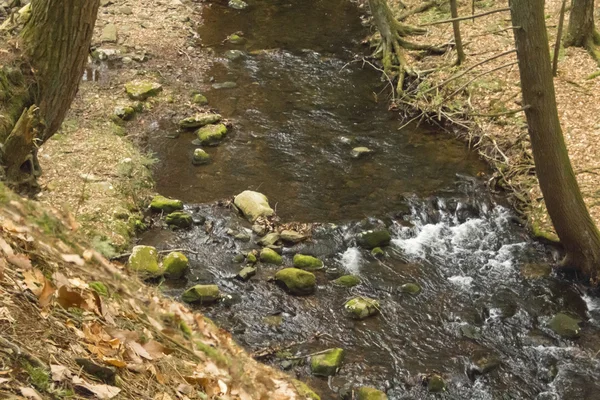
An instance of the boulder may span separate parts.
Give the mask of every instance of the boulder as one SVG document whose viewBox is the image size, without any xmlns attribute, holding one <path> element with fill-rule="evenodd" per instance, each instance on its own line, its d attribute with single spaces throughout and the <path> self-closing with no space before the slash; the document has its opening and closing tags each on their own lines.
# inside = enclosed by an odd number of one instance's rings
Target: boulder
<svg viewBox="0 0 600 400">
<path fill-rule="evenodd" d="M 281 265 L 283 262 L 281 255 L 280 255 L 272 249 L 268 248 L 265 248 L 261 250 L 260 255 L 260 261 L 269 264 Z"/>
<path fill-rule="evenodd" d="M 208 103 L 208 99 L 203 94 L 197 93 L 192 96 L 192 103 L 202 106 L 203 105 L 207 105 Z"/>
<path fill-rule="evenodd" d="M 162 87 L 159 83 L 148 81 L 133 81 L 125 84 L 125 89 L 128 96 L 133 100 L 140 100 L 142 101 L 147 99 L 150 97 L 158 95 L 162 91 Z"/>
<path fill-rule="evenodd" d="M 280 238 L 285 242 L 294 244 L 297 243 L 301 242 L 307 239 L 307 236 L 295 231 L 291 230 L 283 230 L 280 234 Z"/>
<path fill-rule="evenodd" d="M 342 286 L 349 288 L 357 285 L 361 282 L 360 278 L 354 275 L 344 275 L 334 280 L 333 283 L 337 285 Z"/>
<path fill-rule="evenodd" d="M 238 10 L 242 10 L 248 7 L 248 4 L 242 0 L 230 0 L 228 4 L 229 7 Z"/>
<path fill-rule="evenodd" d="M 275 280 L 286 289 L 289 293 L 297 295 L 307 295 L 313 293 L 316 288 L 316 279 L 315 275 L 307 271 L 295 268 L 286 268 L 277 272 L 275 276 Z"/>
<path fill-rule="evenodd" d="M 116 25 L 112 23 L 109 23 L 103 28 L 100 40 L 104 43 L 108 42 L 109 43 L 116 43 L 118 39 L 118 31 Z"/>
<path fill-rule="evenodd" d="M 390 232 L 386 229 L 379 230 L 371 230 L 360 233 L 357 237 L 357 241 L 358 245 L 364 248 L 369 249 L 373 249 L 377 247 L 385 246 L 389 244 L 391 240 L 391 236 Z"/>
<path fill-rule="evenodd" d="M 157 249 L 151 246 L 144 246 L 140 245 L 134 247 L 128 261 L 128 268 L 136 272 L 144 277 L 155 277 L 161 275 L 161 271 L 159 267 Z"/>
<path fill-rule="evenodd" d="M 183 210 L 183 202 L 179 200 L 173 199 L 168 198 L 160 195 L 158 195 L 153 198 L 151 202 L 150 207 L 153 211 L 162 211 L 168 213 L 179 210 Z"/>
<path fill-rule="evenodd" d="M 351 154 L 353 158 L 360 158 L 372 152 L 373 151 L 366 147 L 357 147 L 352 150 Z"/>
<path fill-rule="evenodd" d="M 205 151 L 202 149 L 198 148 L 194 150 L 192 161 L 193 165 L 202 165 L 207 164 L 209 163 L 211 158 L 209 154 Z"/>
<path fill-rule="evenodd" d="M 298 380 L 293 379 L 292 382 L 297 391 L 300 396 L 301 399 L 306 400 L 321 400 L 321 398 L 308 386 L 304 383 Z"/>
<path fill-rule="evenodd" d="M 356 390 L 356 396 L 357 400 L 386 400 L 388 399 L 387 395 L 383 392 L 374 388 L 370 387 L 361 387 Z"/>
<path fill-rule="evenodd" d="M 165 276 L 169 278 L 176 279 L 183 277 L 189 265 L 189 262 L 187 258 L 183 253 L 179 252 L 170 252 L 163 260 L 162 265 Z"/>
<path fill-rule="evenodd" d="M 250 266 L 248 266 L 239 271 L 236 277 L 238 279 L 244 281 L 246 281 L 256 274 L 258 268 Z"/>
<path fill-rule="evenodd" d="M 345 303 L 344 308 L 349 315 L 354 318 L 361 320 L 377 314 L 379 313 L 380 305 L 378 301 L 376 300 L 363 297 L 356 297 L 352 299 Z"/>
<path fill-rule="evenodd" d="M 412 283 L 405 283 L 407 284 L 403 284 L 400 288 L 401 292 L 404 293 L 412 295 L 416 295 L 420 293 L 422 289 L 421 288 L 418 284 Z"/>
<path fill-rule="evenodd" d="M 165 219 L 167 225 L 174 226 L 180 228 L 187 228 L 191 227 L 193 223 L 193 219 L 191 215 L 185 212 L 181 211 L 176 211 L 167 215 Z"/>
<path fill-rule="evenodd" d="M 344 356 L 344 350 L 340 348 L 337 348 L 329 350 L 325 353 L 313 356 L 311 359 L 311 371 L 314 375 L 327 377 L 335 375 L 342 364 Z"/>
<path fill-rule="evenodd" d="M 258 217 L 268 217 L 274 215 L 274 210 L 270 207 L 266 196 L 258 192 L 246 190 L 235 197 L 234 202 L 235 206 L 239 209 L 250 222 L 254 222 Z"/>
<path fill-rule="evenodd" d="M 323 267 L 323 262 L 316 258 L 308 255 L 296 254 L 293 258 L 293 266 L 297 268 L 312 271 L 324 268 Z"/>
<path fill-rule="evenodd" d="M 579 337 L 581 329 L 579 325 L 580 320 L 577 319 L 564 313 L 558 313 L 550 320 L 549 325 L 550 329 L 560 336 L 564 338 L 571 339 L 575 339 Z"/>
<path fill-rule="evenodd" d="M 188 303 L 192 303 L 209 304 L 219 300 L 221 296 L 220 291 L 217 285 L 195 285 L 185 291 L 182 295 L 182 300 Z"/>
<path fill-rule="evenodd" d="M 196 129 L 210 124 L 214 124 L 221 121 L 222 117 L 220 114 L 208 113 L 203 113 L 188 117 L 179 121 L 179 127 L 183 129 Z"/>
<path fill-rule="evenodd" d="M 223 124 L 216 124 L 214 125 L 206 125 L 198 129 L 196 133 L 197 134 L 200 145 L 205 146 L 215 146 L 219 144 L 224 138 L 227 133 L 227 127 Z"/>
</svg>

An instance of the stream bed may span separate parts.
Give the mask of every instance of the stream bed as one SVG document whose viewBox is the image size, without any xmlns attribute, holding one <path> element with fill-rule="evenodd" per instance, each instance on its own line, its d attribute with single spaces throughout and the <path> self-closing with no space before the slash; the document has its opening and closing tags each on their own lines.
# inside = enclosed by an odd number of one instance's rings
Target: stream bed
<svg viewBox="0 0 600 400">
<path fill-rule="evenodd" d="M 600 367 L 596 355 L 600 348 L 600 300 L 581 293 L 576 287 L 545 273 L 534 280 L 528 272 L 556 259 L 554 252 L 531 240 L 503 200 L 492 195 L 477 176 L 489 173 L 488 167 L 463 145 L 434 126 L 405 125 L 395 112 L 387 112 L 386 88 L 378 73 L 355 58 L 365 50 L 359 44 L 369 31 L 362 26 L 358 6 L 346 0 L 251 0 L 246 10 L 234 10 L 218 3 L 205 3 L 199 36 L 202 44 L 215 50 L 204 93 L 210 104 L 234 125 L 225 142 L 205 150 L 212 156 L 211 164 L 195 167 L 190 163 L 193 135 L 151 138 L 150 145 L 160 159 L 155 175 L 159 193 L 186 201 L 186 210 L 207 222 L 187 230 L 171 231 L 159 225 L 142 235 L 141 242 L 161 249 L 188 248 L 191 268 L 186 281 L 164 284 L 164 292 L 177 298 L 192 283 L 216 283 L 227 297 L 217 304 L 198 308 L 230 332 L 250 352 L 297 342 L 289 351 L 294 355 L 308 354 L 335 346 L 347 350 L 343 367 L 330 379 L 311 376 L 309 365 L 271 357 L 261 360 L 288 371 L 314 388 L 323 399 L 337 399 L 342 387 L 368 385 L 386 391 L 390 399 L 600 399 Z M 244 283 L 233 278 L 242 266 L 231 259 L 258 248 L 259 237 L 227 201 L 248 188 L 265 194 L 282 222 L 312 227 L 310 241 L 281 248 L 287 266 L 295 253 L 310 254 L 323 260 L 325 269 L 316 272 L 318 288 L 312 296 L 291 296 L 268 280 L 280 267 L 259 263 L 257 275 Z M 356 245 L 356 234 L 375 226 L 386 226 L 393 234 L 382 260 Z M 342 311 L 344 302 L 355 296 L 373 297 L 381 302 L 381 315 L 361 321 L 349 319 Z M 547 327 L 553 315 L 563 310 L 582 320 L 581 337 L 575 341 L 562 339 Z M 421 383 L 421 376 L 435 372 L 445 378 L 447 391 L 431 395 Z M 361 284 L 351 289 L 331 285 L 331 280 L 348 273 L 361 277 Z M 498 360 L 494 368 L 481 375 L 474 367 L 474 361 L 483 358 Z M 399 286 L 410 282 L 419 283 L 423 292 L 415 296 L 402 293 Z M 352 148 L 364 145 L 373 151 L 365 157 L 352 158 Z M 242 31 L 244 44 L 223 44 L 227 36 Z"/>
</svg>

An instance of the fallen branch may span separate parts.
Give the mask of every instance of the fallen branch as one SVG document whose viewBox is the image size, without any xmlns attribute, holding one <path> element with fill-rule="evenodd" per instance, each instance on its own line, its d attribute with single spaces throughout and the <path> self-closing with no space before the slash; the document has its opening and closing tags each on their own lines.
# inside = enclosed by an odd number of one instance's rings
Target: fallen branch
<svg viewBox="0 0 600 400">
<path fill-rule="evenodd" d="M 289 348 L 293 347 L 310 342 L 321 337 L 326 335 L 320 332 L 316 332 L 313 336 L 306 340 L 300 341 L 295 341 L 283 346 L 277 346 L 266 348 L 254 352 L 250 355 L 254 358 L 257 359 L 268 357 L 280 351 L 289 349 Z M 292 357 L 287 359 L 293 359 Z"/>
<path fill-rule="evenodd" d="M 510 110 L 503 112 L 488 114 L 480 114 L 476 113 L 472 114 L 468 114 L 471 116 L 482 117 L 487 117 L 492 118 L 502 116 L 511 115 L 522 112 L 532 107 L 528 105 L 521 108 L 513 110 Z"/>
<path fill-rule="evenodd" d="M 505 7 L 507 8 L 503 8 L 472 15 L 471 16 L 454 18 L 438 21 L 433 22 L 431 23 L 419 25 L 420 27 L 431 26 L 441 24 L 454 22 L 477 18 L 492 14 L 501 12 L 510 11 L 510 7 Z"/>
<path fill-rule="evenodd" d="M 35 367 L 43 368 L 44 369 L 48 369 L 45 363 L 40 360 L 35 356 L 26 351 L 25 351 L 15 344 L 0 336 L 0 351 L 4 352 L 14 357 L 23 357 L 31 364 Z"/>
<path fill-rule="evenodd" d="M 477 75 L 470 80 L 466 83 L 444 98 L 443 101 L 444 102 L 450 98 L 451 98 L 463 90 L 467 87 L 473 82 L 481 77 L 499 70 L 505 68 L 518 64 L 517 60 L 516 62 L 511 62 L 481 73 Z"/>
<path fill-rule="evenodd" d="M 433 0 L 424 3 L 410 10 L 404 12 L 400 14 L 397 18 L 400 22 L 404 20 L 410 16 L 429 10 L 429 9 L 440 5 L 442 3 L 438 0 Z"/>
</svg>

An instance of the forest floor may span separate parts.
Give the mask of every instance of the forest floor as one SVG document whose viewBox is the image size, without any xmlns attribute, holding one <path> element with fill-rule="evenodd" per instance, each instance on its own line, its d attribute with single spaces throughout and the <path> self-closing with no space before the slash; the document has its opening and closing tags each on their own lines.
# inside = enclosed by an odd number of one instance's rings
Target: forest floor
<svg viewBox="0 0 600 400">
<path fill-rule="evenodd" d="M 443 56 L 424 56 L 413 52 L 409 54 L 412 66 L 419 70 L 438 69 L 423 80 L 417 91 L 416 100 L 411 101 L 412 105 L 427 112 L 448 118 L 453 128 L 496 169 L 496 174 L 490 180 L 493 186 L 507 188 L 513 195 L 513 204 L 528 222 L 535 235 L 556 239 L 534 171 L 533 161 L 524 113 L 520 112 L 498 116 L 490 116 L 521 109 L 520 79 L 515 52 L 476 67 L 459 78 L 433 89 L 450 78 L 495 55 L 514 49 L 514 42 L 509 11 L 505 11 L 461 22 L 460 26 L 467 61 L 459 67 L 453 66 L 456 56 L 456 51 L 448 52 Z M 600 103 L 600 79 L 597 75 L 598 65 L 583 48 L 561 48 L 559 53 L 558 74 L 554 81 L 557 97 L 559 115 L 570 157 L 582 192 L 593 219 L 600 227 L 600 122 L 598 118 Z M 453 29 L 450 23 L 427 26 L 428 34 L 409 38 L 417 42 L 439 45 L 453 41 Z M 424 25 L 451 18 L 448 3 L 443 6 L 411 16 L 405 21 L 414 25 Z M 561 5 L 560 0 L 546 0 L 545 5 L 550 49 L 554 48 Z M 506 2 L 493 0 L 475 1 L 475 14 L 506 7 Z M 472 1 L 458 0 L 459 16 L 472 15 Z M 423 3 L 418 0 L 403 1 L 409 9 Z M 569 17 L 568 11 L 565 17 L 565 32 Z"/>
</svg>

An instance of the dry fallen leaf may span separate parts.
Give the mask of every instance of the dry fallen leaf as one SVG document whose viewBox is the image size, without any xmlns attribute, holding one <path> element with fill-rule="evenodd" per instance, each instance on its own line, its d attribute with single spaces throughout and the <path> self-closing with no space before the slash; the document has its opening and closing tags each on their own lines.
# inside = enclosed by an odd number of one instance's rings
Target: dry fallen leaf
<svg viewBox="0 0 600 400">
<path fill-rule="evenodd" d="M 116 396 L 120 393 L 121 389 L 117 387 L 104 384 L 92 384 L 85 381 L 77 376 L 73 376 L 72 380 L 74 385 L 80 388 L 84 388 L 93 394 L 99 399 L 110 399 Z"/>
<path fill-rule="evenodd" d="M 42 397 L 32 388 L 25 387 L 21 387 L 20 389 L 21 395 L 28 399 L 41 400 L 42 400 Z"/>
<path fill-rule="evenodd" d="M 159 393 L 152 399 L 155 400 L 172 400 L 172 397 L 166 393 Z"/>
<path fill-rule="evenodd" d="M 8 322 L 11 323 L 15 322 L 15 320 L 12 316 L 8 308 L 6 307 L 0 307 L 0 320 L 3 320 Z"/>
<path fill-rule="evenodd" d="M 7 263 L 5 259 L 1 256 L 0 257 L 0 280 L 3 280 L 4 276 L 4 270 L 6 269 L 7 265 Z"/>
<path fill-rule="evenodd" d="M 44 288 L 46 279 L 41 271 L 37 269 L 25 271 L 23 273 L 25 288 L 28 289 L 37 297 L 41 295 Z"/>
<path fill-rule="evenodd" d="M 82 267 L 86 264 L 85 263 L 84 259 L 80 256 L 76 254 L 62 254 L 61 256 L 63 260 L 69 263 L 75 264 L 81 267 Z"/>
<path fill-rule="evenodd" d="M 26 270 L 32 269 L 32 265 L 30 260 L 26 255 L 20 254 L 14 254 L 12 255 L 7 255 L 6 258 L 9 263 L 19 268 Z"/>
<path fill-rule="evenodd" d="M 55 364 L 51 364 L 50 366 L 51 370 L 52 378 L 53 381 L 60 382 L 66 379 L 71 377 L 71 373 L 67 367 L 61 365 Z"/>
<path fill-rule="evenodd" d="M 123 368 L 127 366 L 127 363 L 124 361 L 119 359 L 107 357 L 103 357 L 102 359 L 105 363 L 119 368 Z"/>
<path fill-rule="evenodd" d="M 0 238 L 0 249 L 6 256 L 14 255 L 14 252 L 11 246 L 1 237 Z"/>
<path fill-rule="evenodd" d="M 170 349 L 161 344 L 161 343 L 154 340 L 150 340 L 142 346 L 153 359 L 158 359 L 173 352 L 174 351 Z"/>
</svg>

